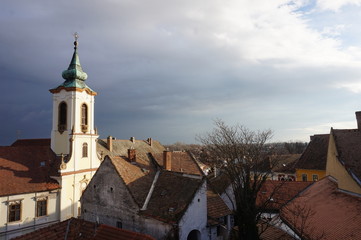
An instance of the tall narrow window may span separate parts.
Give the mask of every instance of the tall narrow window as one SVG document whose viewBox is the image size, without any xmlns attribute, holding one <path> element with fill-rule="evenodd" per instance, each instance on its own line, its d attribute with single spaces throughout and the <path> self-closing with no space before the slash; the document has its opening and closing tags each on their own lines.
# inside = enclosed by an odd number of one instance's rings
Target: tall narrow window
<svg viewBox="0 0 361 240">
<path fill-rule="evenodd" d="M 88 157 L 88 144 L 87 143 L 83 143 L 82 154 L 82 156 L 83 158 Z"/>
<path fill-rule="evenodd" d="M 307 176 L 307 174 L 302 174 L 302 181 L 308 181 Z"/>
<path fill-rule="evenodd" d="M 59 105 L 58 112 L 58 130 L 61 134 L 66 130 L 67 126 L 67 104 L 65 102 L 61 102 Z"/>
<path fill-rule="evenodd" d="M 36 202 L 37 206 L 36 211 L 36 217 L 39 217 L 47 215 L 47 200 L 46 198 L 44 199 L 38 199 Z"/>
<path fill-rule="evenodd" d="M 82 132 L 84 132 L 85 133 L 88 129 L 88 108 L 86 104 L 82 104 L 81 109 L 81 126 Z"/>
<path fill-rule="evenodd" d="M 9 222 L 20 221 L 21 219 L 21 202 L 19 201 L 15 201 L 17 202 L 13 202 L 9 203 L 9 213 L 8 220 Z"/>
</svg>

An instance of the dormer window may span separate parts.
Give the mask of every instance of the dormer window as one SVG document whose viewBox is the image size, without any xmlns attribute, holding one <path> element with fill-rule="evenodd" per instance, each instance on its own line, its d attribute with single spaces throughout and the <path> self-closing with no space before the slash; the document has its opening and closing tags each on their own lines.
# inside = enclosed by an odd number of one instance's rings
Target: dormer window
<svg viewBox="0 0 361 240">
<path fill-rule="evenodd" d="M 60 133 L 61 134 L 66 130 L 67 126 L 67 104 L 65 102 L 61 102 L 59 105 L 58 110 L 58 130 Z"/>
<path fill-rule="evenodd" d="M 88 108 L 86 104 L 82 104 L 81 109 L 81 130 L 84 134 L 85 133 L 88 131 Z"/>
</svg>

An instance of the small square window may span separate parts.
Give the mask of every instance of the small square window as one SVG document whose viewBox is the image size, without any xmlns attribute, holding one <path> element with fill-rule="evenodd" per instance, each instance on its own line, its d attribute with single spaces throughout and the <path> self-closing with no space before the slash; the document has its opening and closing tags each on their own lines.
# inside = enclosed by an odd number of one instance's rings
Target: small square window
<svg viewBox="0 0 361 240">
<path fill-rule="evenodd" d="M 39 217 L 47 215 L 47 199 L 40 199 L 42 200 L 37 200 L 36 205 L 37 203 L 36 217 Z"/>
<path fill-rule="evenodd" d="M 9 217 L 8 215 L 9 222 L 20 221 L 21 219 L 21 202 L 13 202 L 9 203 Z"/>
</svg>

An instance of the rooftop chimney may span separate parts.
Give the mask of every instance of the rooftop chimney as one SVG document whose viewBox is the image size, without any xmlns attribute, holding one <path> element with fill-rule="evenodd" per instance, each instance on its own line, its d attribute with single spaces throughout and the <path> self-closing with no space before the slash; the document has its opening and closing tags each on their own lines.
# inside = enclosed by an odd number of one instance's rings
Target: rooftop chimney
<svg viewBox="0 0 361 240">
<path fill-rule="evenodd" d="M 171 171 L 171 164 L 172 156 L 172 152 L 168 151 L 164 151 L 163 154 L 163 168 L 166 170 Z"/>
<path fill-rule="evenodd" d="M 361 129 L 361 111 L 357 111 L 359 112 L 355 112 L 356 116 L 357 123 L 358 129 Z"/>
<path fill-rule="evenodd" d="M 112 152 L 113 148 L 113 137 L 112 136 L 108 136 L 107 141 L 107 146 L 108 150 Z"/>
<path fill-rule="evenodd" d="M 136 162 L 136 150 L 134 149 L 128 149 L 128 158 L 130 162 Z"/>
</svg>

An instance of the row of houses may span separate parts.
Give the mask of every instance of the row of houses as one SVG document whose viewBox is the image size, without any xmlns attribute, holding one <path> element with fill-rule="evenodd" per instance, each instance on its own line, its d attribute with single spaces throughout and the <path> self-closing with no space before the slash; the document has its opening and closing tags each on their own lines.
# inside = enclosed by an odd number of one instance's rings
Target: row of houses
<svg viewBox="0 0 361 240">
<path fill-rule="evenodd" d="M 209 168 L 188 152 L 167 150 L 161 143 L 151 138 L 140 140 L 133 138 L 122 140 L 110 136 L 101 140 L 94 125 L 94 98 L 98 94 L 85 84 L 88 75 L 82 70 L 77 51 L 77 41 L 75 41 L 73 55 L 68 68 L 62 74 L 64 82 L 50 90 L 53 97 L 53 123 L 50 139 L 25 139 L 15 141 L 12 145 L 0 147 L 0 239 L 34 239 L 45 236 L 49 239 L 100 239 L 105 235 L 117 235 L 137 239 L 185 239 L 189 240 L 218 239 L 229 239 L 234 229 L 234 199 L 230 181 L 225 174 L 207 175 Z M 361 207 L 361 144 L 361 112 L 356 112 L 359 129 L 338 130 L 332 128 L 329 134 L 314 135 L 306 149 L 301 155 L 278 156 L 278 165 L 274 167 L 270 181 L 266 182 L 258 193 L 257 204 L 269 202 L 263 213 L 267 228 L 260 227 L 261 239 L 359 239 L 358 227 L 361 219 L 355 210 Z"/>
</svg>

